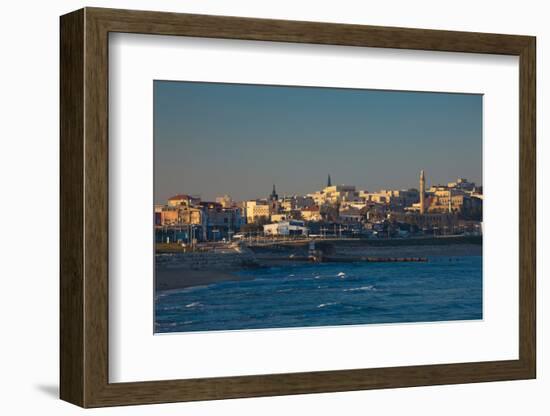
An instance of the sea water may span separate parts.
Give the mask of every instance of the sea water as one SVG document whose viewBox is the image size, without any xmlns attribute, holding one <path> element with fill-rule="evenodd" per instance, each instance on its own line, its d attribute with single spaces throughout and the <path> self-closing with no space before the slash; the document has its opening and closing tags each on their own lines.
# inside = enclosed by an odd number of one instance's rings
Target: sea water
<svg viewBox="0 0 550 416">
<path fill-rule="evenodd" d="M 416 322 L 425 322 L 482 319 L 482 256 L 463 256 L 459 257 L 435 257 L 426 262 L 380 263 L 332 263 L 310 264 L 244 270 L 237 273 L 252 280 L 230 281 L 166 292 L 157 293 L 155 299 L 155 333 L 176 332 L 258 329 Z"/>
</svg>

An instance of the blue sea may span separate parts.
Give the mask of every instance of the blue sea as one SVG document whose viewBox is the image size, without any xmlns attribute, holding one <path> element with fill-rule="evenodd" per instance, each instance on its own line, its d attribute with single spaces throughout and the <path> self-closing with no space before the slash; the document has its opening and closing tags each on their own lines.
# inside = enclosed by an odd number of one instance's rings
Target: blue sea
<svg viewBox="0 0 550 416">
<path fill-rule="evenodd" d="M 334 263 L 308 264 L 245 270 L 237 273 L 253 280 L 229 281 L 213 284 L 157 293 L 155 301 L 155 333 L 302 327 L 417 322 L 423 322 L 482 319 L 482 256 L 463 256 L 459 257 L 432 257 L 426 263 Z"/>
</svg>

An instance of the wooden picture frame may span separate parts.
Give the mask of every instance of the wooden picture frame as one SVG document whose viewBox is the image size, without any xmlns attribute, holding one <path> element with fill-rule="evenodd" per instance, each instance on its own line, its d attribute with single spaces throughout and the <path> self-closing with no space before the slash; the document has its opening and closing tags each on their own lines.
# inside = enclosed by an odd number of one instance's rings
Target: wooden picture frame
<svg viewBox="0 0 550 416">
<path fill-rule="evenodd" d="M 62 16 L 60 21 L 61 39 L 61 71 L 60 112 L 61 153 L 60 340 L 60 395 L 62 399 L 83 407 L 91 407 L 344 391 L 536 378 L 535 275 L 536 232 L 535 65 L 536 42 L 534 37 L 524 36 L 321 23 L 92 8 L 86 8 Z M 109 383 L 108 374 L 108 109 L 108 35 L 114 32 L 287 42 L 509 55 L 519 56 L 520 181 L 519 326 L 519 359 L 515 360 L 348 370 L 124 383 Z"/>
</svg>

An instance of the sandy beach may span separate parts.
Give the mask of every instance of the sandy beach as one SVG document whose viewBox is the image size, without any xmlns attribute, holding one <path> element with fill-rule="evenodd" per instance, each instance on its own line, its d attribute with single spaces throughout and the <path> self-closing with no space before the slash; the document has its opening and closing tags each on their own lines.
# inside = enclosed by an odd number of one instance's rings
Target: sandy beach
<svg viewBox="0 0 550 416">
<path fill-rule="evenodd" d="M 213 269 L 209 270 L 194 270 L 186 268 L 164 268 L 157 268 L 155 272 L 155 290 L 157 291 L 179 289 L 194 286 L 201 286 L 224 281 L 247 280 L 251 278 L 246 277 L 242 277 L 223 270 L 217 270 Z"/>
</svg>

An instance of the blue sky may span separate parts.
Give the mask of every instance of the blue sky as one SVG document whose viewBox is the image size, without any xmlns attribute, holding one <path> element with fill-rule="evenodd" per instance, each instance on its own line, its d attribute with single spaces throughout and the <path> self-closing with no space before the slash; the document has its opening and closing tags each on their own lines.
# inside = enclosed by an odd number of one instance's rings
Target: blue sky
<svg viewBox="0 0 550 416">
<path fill-rule="evenodd" d="M 446 183 L 460 176 L 482 184 L 482 95 L 306 87 L 296 87 L 169 81 L 154 81 L 155 203 L 161 203 L 175 193 L 198 194 L 206 201 L 227 193 L 237 200 L 267 196 L 275 182 L 279 195 L 303 194 L 323 188 L 330 172 L 334 184 L 348 184 L 373 191 L 383 188 L 400 188 L 418 187 L 419 169 L 426 170 L 427 184 Z"/>
</svg>

